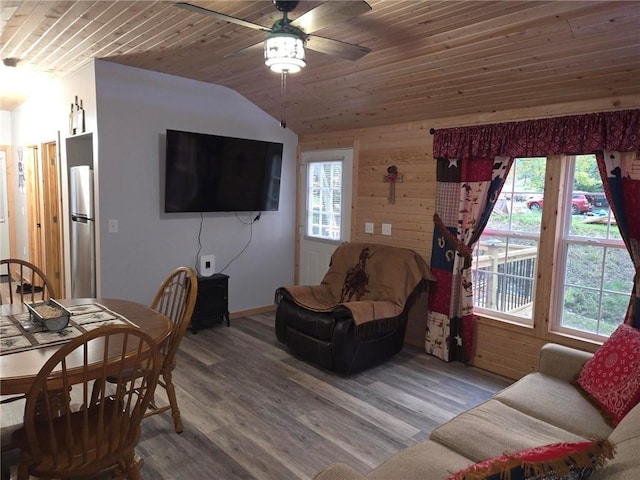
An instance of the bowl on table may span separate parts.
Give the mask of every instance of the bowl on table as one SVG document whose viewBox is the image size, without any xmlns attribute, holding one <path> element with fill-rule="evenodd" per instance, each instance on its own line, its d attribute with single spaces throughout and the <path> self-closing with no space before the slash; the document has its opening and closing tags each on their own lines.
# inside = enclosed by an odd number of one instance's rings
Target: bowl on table
<svg viewBox="0 0 640 480">
<path fill-rule="evenodd" d="M 25 304 L 30 313 L 33 322 L 41 324 L 46 330 L 54 332 L 62 331 L 67 327 L 71 313 L 64 307 L 51 298 L 49 300 L 30 304 L 26 303 Z"/>
</svg>

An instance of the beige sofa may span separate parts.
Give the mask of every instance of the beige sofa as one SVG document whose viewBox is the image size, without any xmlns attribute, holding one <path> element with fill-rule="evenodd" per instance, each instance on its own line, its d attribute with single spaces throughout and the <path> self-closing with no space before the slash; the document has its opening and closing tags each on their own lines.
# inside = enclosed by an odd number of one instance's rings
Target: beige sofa
<svg viewBox="0 0 640 480">
<path fill-rule="evenodd" d="M 546 344 L 540 352 L 538 372 L 530 374 L 498 393 L 490 400 L 458 416 L 434 430 L 429 439 L 399 452 L 365 475 L 360 474 L 347 465 L 338 463 L 330 465 L 316 476 L 314 480 L 358 480 L 362 479 L 391 480 L 446 480 L 449 475 L 479 461 L 522 449 L 554 443 L 582 441 L 596 437 L 607 438 L 615 445 L 616 453 L 613 459 L 590 476 L 589 480 L 640 480 L 640 404 L 636 406 L 614 429 L 606 423 L 599 411 L 569 383 L 578 373 L 591 354 L 554 344 Z"/>
</svg>

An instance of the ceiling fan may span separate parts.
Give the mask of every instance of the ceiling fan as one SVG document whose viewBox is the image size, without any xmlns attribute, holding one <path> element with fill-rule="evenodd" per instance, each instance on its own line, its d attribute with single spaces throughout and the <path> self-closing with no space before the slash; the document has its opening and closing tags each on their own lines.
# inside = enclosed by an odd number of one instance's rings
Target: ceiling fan
<svg viewBox="0 0 640 480">
<path fill-rule="evenodd" d="M 272 0 L 276 8 L 284 15 L 270 27 L 264 26 L 184 2 L 174 3 L 177 7 L 217 18 L 246 27 L 262 31 L 267 33 L 264 41 L 229 54 L 224 57 L 236 56 L 249 52 L 264 49 L 265 64 L 274 71 L 280 73 L 295 73 L 305 66 L 305 47 L 318 52 L 354 61 L 366 55 L 370 50 L 369 48 L 311 34 L 323 28 L 349 19 L 371 10 L 371 8 L 364 0 L 352 1 L 326 2 L 309 11 L 292 21 L 288 18 L 288 14 L 296 8 L 298 1 Z"/>
</svg>

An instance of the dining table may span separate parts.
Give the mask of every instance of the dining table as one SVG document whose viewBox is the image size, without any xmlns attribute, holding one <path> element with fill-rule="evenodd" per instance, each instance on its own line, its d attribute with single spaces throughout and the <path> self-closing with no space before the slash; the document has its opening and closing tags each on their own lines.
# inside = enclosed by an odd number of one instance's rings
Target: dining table
<svg viewBox="0 0 640 480">
<path fill-rule="evenodd" d="M 26 394 L 39 371 L 46 362 L 58 349 L 72 338 L 102 325 L 119 324 L 133 324 L 151 336 L 159 346 L 168 338 L 172 328 L 170 320 L 164 315 L 143 304 L 123 299 L 93 298 L 55 299 L 55 301 L 71 312 L 69 324 L 62 332 L 30 331 L 29 312 L 23 304 L 0 304 L 0 329 L 5 329 L 0 340 L 0 396 Z M 94 352 L 93 357 L 102 361 L 104 350 Z M 95 348 L 100 350 L 100 344 L 96 343 Z"/>
</svg>

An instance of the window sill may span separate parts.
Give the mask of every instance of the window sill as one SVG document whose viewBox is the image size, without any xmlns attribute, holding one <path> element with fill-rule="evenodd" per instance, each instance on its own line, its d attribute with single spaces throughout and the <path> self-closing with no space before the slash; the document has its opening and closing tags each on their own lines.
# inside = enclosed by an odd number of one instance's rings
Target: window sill
<svg viewBox="0 0 640 480">
<path fill-rule="evenodd" d="M 315 237 L 306 235 L 304 235 L 304 239 L 307 241 L 320 242 L 328 244 L 333 244 L 337 246 L 344 242 L 346 240 L 338 239 L 331 239 L 319 237 Z"/>
<path fill-rule="evenodd" d="M 594 351 L 601 346 L 603 342 L 588 338 L 570 334 L 565 332 L 553 331 L 549 331 L 547 336 L 551 339 L 555 339 L 554 341 L 557 343 L 563 343 L 562 340 L 572 342 L 579 342 L 588 346 L 590 351 Z"/>
<path fill-rule="evenodd" d="M 506 329 L 509 330 L 518 330 L 522 332 L 522 333 L 533 334 L 533 326 L 522 323 L 509 320 L 488 315 L 484 313 L 473 313 L 476 317 L 479 324 L 483 324 Z"/>
<path fill-rule="evenodd" d="M 490 316 L 483 314 L 475 313 L 478 325 L 484 325 L 526 335 L 543 341 L 555 343 L 593 353 L 603 344 L 594 340 L 569 334 L 564 332 L 550 331 L 539 334 L 533 326 L 523 324 Z"/>
</svg>

